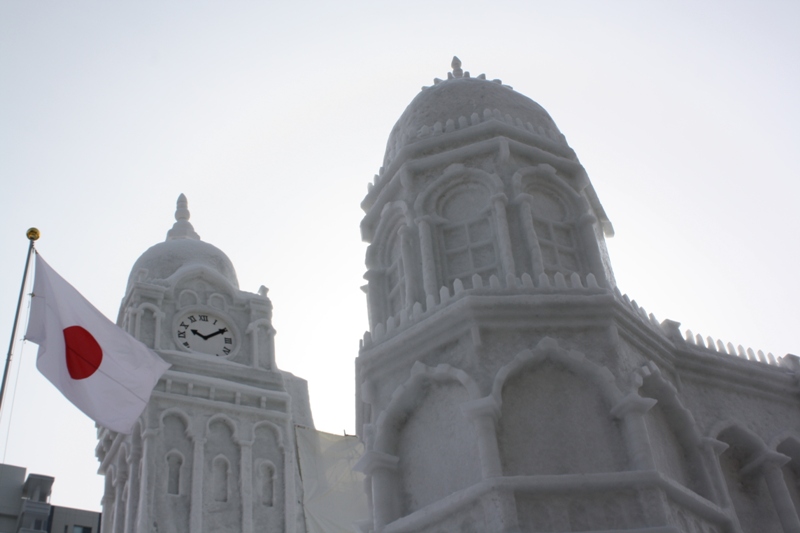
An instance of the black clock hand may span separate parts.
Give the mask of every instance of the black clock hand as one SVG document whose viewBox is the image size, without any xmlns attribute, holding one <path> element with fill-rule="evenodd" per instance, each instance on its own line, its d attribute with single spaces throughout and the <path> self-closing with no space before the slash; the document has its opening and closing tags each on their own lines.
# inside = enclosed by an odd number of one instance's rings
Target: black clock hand
<svg viewBox="0 0 800 533">
<path fill-rule="evenodd" d="M 191 332 L 195 335 L 200 337 L 205 340 L 219 333 L 220 332 L 217 332 L 207 336 L 200 333 L 195 329 L 192 329 Z"/>
<path fill-rule="evenodd" d="M 206 340 L 217 335 L 222 334 L 228 331 L 227 328 L 222 328 L 217 331 L 208 335 L 203 337 Z"/>
</svg>

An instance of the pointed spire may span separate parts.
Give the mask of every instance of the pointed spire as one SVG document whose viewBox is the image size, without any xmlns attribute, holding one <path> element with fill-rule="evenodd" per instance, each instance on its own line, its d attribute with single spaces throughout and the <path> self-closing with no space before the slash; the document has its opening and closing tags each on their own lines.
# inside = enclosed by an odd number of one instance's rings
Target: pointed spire
<svg viewBox="0 0 800 533">
<path fill-rule="evenodd" d="M 195 232 L 193 227 L 189 221 L 190 215 L 187 198 L 184 194 L 180 194 L 177 203 L 175 214 L 176 222 L 168 232 L 166 240 L 189 239 L 200 240 L 200 236 Z"/>
</svg>

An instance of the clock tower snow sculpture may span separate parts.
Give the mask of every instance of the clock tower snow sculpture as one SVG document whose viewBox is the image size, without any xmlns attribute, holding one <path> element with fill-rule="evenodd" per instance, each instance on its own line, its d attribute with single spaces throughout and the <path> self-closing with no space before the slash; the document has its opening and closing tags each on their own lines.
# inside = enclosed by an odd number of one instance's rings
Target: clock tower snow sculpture
<svg viewBox="0 0 800 533">
<path fill-rule="evenodd" d="M 382 533 L 628 531 L 698 532 L 799 531 L 800 415 L 796 356 L 777 359 L 688 335 L 685 341 L 675 321 L 658 321 L 617 290 L 603 239 L 614 232 L 583 167 L 544 108 L 497 80 L 469 76 L 454 58 L 452 73 L 419 92 L 391 131 L 382 167 L 363 201 L 362 237 L 368 242 L 366 284 L 370 325 L 356 362 L 357 430 L 367 449 L 358 466 L 366 474 L 372 514 L 362 531 Z"/>
<path fill-rule="evenodd" d="M 240 291 L 232 262 L 221 250 L 200 240 L 189 221 L 186 197 L 179 197 L 175 223 L 165 241 L 149 248 L 134 264 L 120 309 L 118 323 L 173 366 L 159 382 L 132 435 L 122 435 L 100 428 L 97 454 L 106 483 L 103 505 L 103 533 L 174 533 L 279 531 L 303 533 L 302 510 L 299 501 L 299 480 L 294 441 L 294 424 L 313 427 L 305 381 L 278 369 L 275 364 L 271 304 L 263 286 L 257 294 Z"/>
</svg>

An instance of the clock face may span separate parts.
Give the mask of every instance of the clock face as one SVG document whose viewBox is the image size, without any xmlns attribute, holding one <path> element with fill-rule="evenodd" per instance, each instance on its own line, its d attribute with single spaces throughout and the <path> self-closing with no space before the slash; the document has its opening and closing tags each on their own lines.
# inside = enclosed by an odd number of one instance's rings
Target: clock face
<svg viewBox="0 0 800 533">
<path fill-rule="evenodd" d="M 187 312 L 179 316 L 173 329 L 176 340 L 181 348 L 190 351 L 194 351 L 222 357 L 228 357 L 233 353 L 237 343 L 236 335 L 227 321 L 218 315 L 203 310 Z"/>
</svg>

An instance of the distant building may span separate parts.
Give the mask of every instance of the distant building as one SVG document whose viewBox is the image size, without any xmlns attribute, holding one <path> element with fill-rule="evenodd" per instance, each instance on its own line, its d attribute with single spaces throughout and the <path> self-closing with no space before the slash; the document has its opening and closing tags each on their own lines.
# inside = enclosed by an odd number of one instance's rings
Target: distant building
<svg viewBox="0 0 800 533">
<path fill-rule="evenodd" d="M 100 532 L 101 513 L 51 505 L 49 501 L 54 481 L 54 477 L 37 474 L 26 474 L 26 468 L 10 465 L 0 464 L 0 533 L 50 532 L 55 533 L 96 533 Z"/>
</svg>

